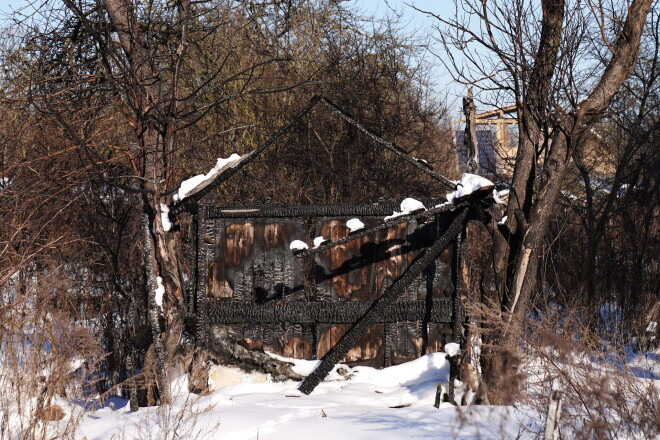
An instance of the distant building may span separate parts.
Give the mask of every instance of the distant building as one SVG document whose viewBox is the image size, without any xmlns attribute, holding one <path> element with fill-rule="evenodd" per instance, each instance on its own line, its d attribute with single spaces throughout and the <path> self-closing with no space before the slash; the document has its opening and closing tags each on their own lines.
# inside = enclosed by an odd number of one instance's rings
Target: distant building
<svg viewBox="0 0 660 440">
<path fill-rule="evenodd" d="M 476 115 L 477 125 L 476 135 L 479 160 L 479 168 L 478 173 L 494 180 L 511 178 L 517 147 L 517 139 L 515 133 L 510 132 L 510 126 L 517 125 L 517 118 L 505 117 L 517 111 L 514 105 L 484 112 Z M 465 135 L 463 130 L 456 130 L 454 143 L 457 151 L 459 172 L 463 172 L 467 164 L 467 155 L 464 143 Z M 462 118 L 458 123 L 462 125 L 466 122 Z"/>
<path fill-rule="evenodd" d="M 477 130 L 477 146 L 479 158 L 479 167 L 478 174 L 486 176 L 497 174 L 497 164 L 494 137 L 492 130 L 487 129 L 485 130 Z M 465 135 L 463 130 L 456 131 L 455 140 L 458 157 L 458 165 L 461 170 L 465 169 L 467 162 L 467 154 L 464 142 Z"/>
</svg>

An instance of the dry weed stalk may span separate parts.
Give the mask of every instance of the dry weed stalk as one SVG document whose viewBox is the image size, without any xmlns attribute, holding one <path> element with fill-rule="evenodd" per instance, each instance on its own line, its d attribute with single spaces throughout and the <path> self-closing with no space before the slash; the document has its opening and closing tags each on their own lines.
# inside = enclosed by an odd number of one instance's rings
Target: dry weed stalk
<svg viewBox="0 0 660 440">
<path fill-rule="evenodd" d="M 660 437 L 660 383 L 650 370 L 630 364 L 630 350 L 616 346 L 612 341 L 617 341 L 616 335 L 604 335 L 595 331 L 592 323 L 584 319 L 585 311 L 574 308 L 563 309 L 556 305 L 548 306 L 543 312 L 537 311 L 526 318 L 523 326 L 515 327 L 508 324 L 508 320 L 496 308 L 478 304 L 469 306 L 470 322 L 468 340 L 473 342 L 494 340 L 488 335 L 508 333 L 507 341 L 512 341 L 513 346 L 497 346 L 482 342 L 479 347 L 468 347 L 468 360 L 473 363 L 478 357 L 481 362 L 498 359 L 498 368 L 490 368 L 491 373 L 499 376 L 486 382 L 490 384 L 498 383 L 499 388 L 489 390 L 489 394 L 504 399 L 515 399 L 516 407 L 531 409 L 540 416 L 546 414 L 549 398 L 556 389 L 563 393 L 563 408 L 560 423 L 560 439 L 656 439 Z M 541 424 L 527 430 L 527 434 L 541 438 L 543 433 Z M 483 379 L 479 386 L 485 386 Z M 465 368 L 475 368 L 469 364 Z"/>
<path fill-rule="evenodd" d="M 560 427 L 561 439 L 657 439 L 660 434 L 660 386 L 653 376 L 644 375 L 642 371 L 628 364 L 625 348 L 618 348 L 582 322 L 579 310 L 565 315 L 556 312 L 529 319 L 525 338 L 526 364 L 524 368 L 529 374 L 523 402 L 543 412 L 551 391 L 560 388 L 563 393 L 563 409 Z"/>
<path fill-rule="evenodd" d="M 9 282 L 0 287 L 0 413 L 0 439 L 73 439 L 85 408 L 83 396 L 94 390 L 94 380 L 99 362 L 101 351 L 89 327 L 70 313 L 70 308 L 57 305 L 59 300 L 56 288 L 58 273 L 37 275 L 32 271 L 24 270 Z"/>
</svg>

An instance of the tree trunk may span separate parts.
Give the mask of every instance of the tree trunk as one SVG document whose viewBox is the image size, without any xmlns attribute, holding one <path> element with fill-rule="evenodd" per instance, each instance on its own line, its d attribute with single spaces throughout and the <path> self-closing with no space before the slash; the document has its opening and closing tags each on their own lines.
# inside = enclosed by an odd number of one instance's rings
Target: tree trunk
<svg viewBox="0 0 660 440">
<path fill-rule="evenodd" d="M 467 164 L 466 173 L 477 173 L 479 166 L 479 157 L 476 133 L 477 126 L 476 121 L 476 106 L 474 103 L 472 87 L 469 87 L 467 98 L 463 98 L 463 110 L 465 117 L 464 144 L 466 154 Z"/>
</svg>

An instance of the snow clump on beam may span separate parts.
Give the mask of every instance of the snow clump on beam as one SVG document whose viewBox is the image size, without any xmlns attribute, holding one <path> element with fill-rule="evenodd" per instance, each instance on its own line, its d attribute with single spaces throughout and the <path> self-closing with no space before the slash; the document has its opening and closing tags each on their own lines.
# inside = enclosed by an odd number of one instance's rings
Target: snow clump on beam
<svg viewBox="0 0 660 440">
<path fill-rule="evenodd" d="M 295 240 L 291 242 L 290 246 L 290 250 L 293 251 L 302 251 L 308 249 L 308 245 L 304 242 L 300 240 Z"/>
<path fill-rule="evenodd" d="M 413 198 L 406 198 L 401 202 L 400 206 L 401 212 L 395 212 L 390 216 L 385 217 L 384 220 L 387 221 L 401 216 L 410 214 L 418 211 L 425 210 L 423 203 Z"/>
<path fill-rule="evenodd" d="M 322 236 L 317 236 L 319 237 L 315 237 L 313 241 L 314 247 L 315 248 L 317 248 L 327 241 L 329 241 Z"/>
<path fill-rule="evenodd" d="M 449 343 L 445 344 L 444 349 L 445 353 L 450 357 L 454 357 L 460 354 L 461 351 L 460 346 L 458 343 Z"/>
<path fill-rule="evenodd" d="M 351 218 L 353 219 L 348 220 L 346 224 L 346 227 L 348 227 L 350 232 L 355 232 L 365 228 L 365 226 L 363 222 L 356 218 Z"/>
<path fill-rule="evenodd" d="M 227 158 L 218 158 L 215 166 L 206 174 L 200 174 L 190 178 L 182 182 L 177 192 L 172 199 L 176 202 L 180 201 L 198 192 L 207 186 L 223 171 L 228 168 L 236 165 L 240 160 L 243 157 L 235 153 Z"/>
<path fill-rule="evenodd" d="M 456 190 L 446 195 L 447 200 L 452 203 L 459 199 L 463 198 L 483 188 L 494 188 L 495 186 L 493 182 L 481 176 L 473 174 L 465 173 L 458 182 L 454 182 L 459 186 Z"/>
</svg>

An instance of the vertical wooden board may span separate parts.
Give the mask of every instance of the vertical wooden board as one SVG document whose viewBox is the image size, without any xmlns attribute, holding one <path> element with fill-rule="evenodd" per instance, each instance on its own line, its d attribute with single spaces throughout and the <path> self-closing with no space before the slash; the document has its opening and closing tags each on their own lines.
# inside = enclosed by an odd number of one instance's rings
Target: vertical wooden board
<svg viewBox="0 0 660 440">
<path fill-rule="evenodd" d="M 302 298 L 302 277 L 300 261 L 294 257 L 289 248 L 290 242 L 301 235 L 300 225 L 294 222 L 269 222 L 267 218 L 266 219 L 248 220 L 242 223 L 227 220 L 218 222 L 216 233 L 215 250 L 216 257 L 211 263 L 209 269 L 208 290 L 211 298 L 231 298 L 241 301 L 265 302 L 282 298 L 299 292 Z"/>
<path fill-rule="evenodd" d="M 375 275 L 373 288 L 376 296 L 380 296 L 388 286 L 402 274 L 409 262 L 410 255 L 406 255 L 406 240 L 408 228 L 408 223 L 402 223 L 378 232 L 377 240 L 378 244 L 378 252 L 377 261 L 375 265 Z"/>
<path fill-rule="evenodd" d="M 429 353 L 440 352 L 444 350 L 444 342 L 447 337 L 451 337 L 451 328 L 449 324 L 443 323 L 428 323 L 428 339 L 427 352 Z"/>
<path fill-rule="evenodd" d="M 214 245 L 215 255 L 209 266 L 207 287 L 208 295 L 212 298 L 230 298 L 235 296 L 235 290 L 241 291 L 242 278 L 239 274 L 243 272 L 244 261 L 253 254 L 255 229 L 253 223 L 231 223 L 219 220 L 213 227 L 213 235 L 208 230 L 203 239 L 207 245 Z M 239 294 L 237 299 L 241 299 Z"/>
<path fill-rule="evenodd" d="M 252 275 L 254 302 L 263 303 L 271 301 L 304 297 L 303 286 L 302 260 L 295 257 L 289 248 L 291 240 L 305 238 L 304 233 L 300 223 L 292 222 L 279 222 L 259 223 L 255 243 L 255 255 L 245 272 Z"/>
<path fill-rule="evenodd" d="M 247 348 L 268 351 L 283 356 L 301 359 L 312 359 L 312 346 L 313 336 L 311 326 L 305 325 L 294 325 L 286 323 L 277 323 L 275 324 L 257 324 L 259 325 L 246 324 L 242 326 L 242 333 L 243 339 L 239 342 Z"/>
<path fill-rule="evenodd" d="M 250 222 L 242 224 L 231 224 L 227 226 L 224 236 L 224 255 L 223 262 L 226 266 L 241 267 L 245 260 L 252 256 L 254 248 L 255 232 L 255 225 Z"/>
<path fill-rule="evenodd" d="M 436 261 L 436 268 L 433 283 L 433 297 L 438 298 L 449 297 L 455 288 L 452 283 L 451 268 L 453 254 L 452 250 L 454 246 L 449 246 L 445 251 L 444 250 Z"/>
<path fill-rule="evenodd" d="M 376 361 L 369 364 L 373 365 L 382 366 L 382 352 L 381 348 L 384 340 L 384 324 L 378 324 L 369 328 L 357 345 L 350 350 L 341 362 L 348 363 L 367 361 Z M 340 324 L 332 326 L 326 324 L 320 328 L 320 335 L 317 348 L 317 355 L 320 359 L 333 347 L 338 343 L 341 338 L 350 328 L 351 324 Z"/>
<path fill-rule="evenodd" d="M 392 365 L 396 365 L 421 357 L 424 343 L 422 336 L 421 321 L 416 322 L 401 322 L 394 324 L 388 340 L 389 347 L 385 348 L 390 350 L 390 357 Z"/>
<path fill-rule="evenodd" d="M 371 236 L 365 236 L 354 240 L 350 242 L 319 253 L 316 258 L 317 263 L 316 274 L 317 290 L 321 298 L 336 299 L 358 300 L 373 299 L 374 295 L 370 285 L 371 273 L 373 269 L 374 251 L 375 245 Z M 333 242 L 349 235 L 349 229 L 345 226 L 347 219 L 336 219 L 322 222 L 316 234 Z M 363 219 L 367 228 L 374 223 L 374 219 Z"/>
</svg>

